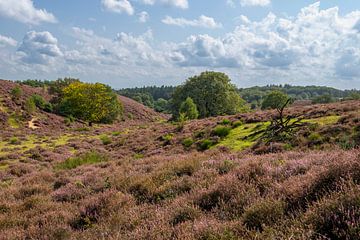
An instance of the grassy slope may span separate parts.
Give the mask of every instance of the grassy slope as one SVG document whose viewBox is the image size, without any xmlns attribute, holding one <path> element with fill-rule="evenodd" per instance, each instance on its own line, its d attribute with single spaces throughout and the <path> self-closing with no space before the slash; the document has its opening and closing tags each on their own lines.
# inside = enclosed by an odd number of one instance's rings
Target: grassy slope
<svg viewBox="0 0 360 240">
<path fill-rule="evenodd" d="M 91 129 L 75 127 L 55 128 L 50 131 L 43 127 L 35 131 L 22 128 L 8 130 L 1 135 L 0 150 L 0 231 L 3 239 L 101 239 L 309 239 L 324 236 L 334 239 L 358 239 L 360 223 L 360 190 L 359 186 L 360 176 L 359 149 L 342 150 L 342 137 L 349 137 L 348 144 L 357 139 L 354 130 L 358 124 L 360 105 L 358 101 L 297 109 L 289 109 L 289 113 L 300 112 L 310 113 L 306 121 L 313 124 L 311 132 L 305 131 L 297 135 L 299 141 L 293 143 L 293 150 L 257 155 L 248 149 L 256 140 L 245 137 L 268 124 L 269 112 L 262 112 L 194 121 L 187 123 L 182 132 L 177 131 L 177 127 L 165 122 L 142 122 L 97 126 Z M 210 137 L 211 130 L 222 123 L 224 118 L 232 122 L 242 119 L 243 124 L 231 130 L 229 135 L 208 151 L 200 152 L 196 151 L 196 141 Z M 188 150 L 183 147 L 182 140 L 192 138 L 195 142 Z"/>
</svg>

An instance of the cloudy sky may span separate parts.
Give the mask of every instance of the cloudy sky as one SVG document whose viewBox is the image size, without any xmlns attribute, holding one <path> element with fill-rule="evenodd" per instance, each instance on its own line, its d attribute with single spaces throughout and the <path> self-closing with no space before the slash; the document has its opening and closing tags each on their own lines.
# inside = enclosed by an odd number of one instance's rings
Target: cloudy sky
<svg viewBox="0 0 360 240">
<path fill-rule="evenodd" d="M 242 87 L 257 85 L 288 83 L 294 85 L 326 85 L 345 89 L 360 88 L 360 1 L 350 0 L 326 0 L 320 2 L 307 0 L 146 0 L 74 0 L 70 1 L 52 0 L 0 0 L 0 79 L 54 79 L 67 76 L 77 77 L 90 82 L 104 82 L 116 88 L 149 85 L 173 85 L 181 83 L 188 77 L 206 70 L 222 71 L 228 74 L 237 86 Z"/>
</svg>

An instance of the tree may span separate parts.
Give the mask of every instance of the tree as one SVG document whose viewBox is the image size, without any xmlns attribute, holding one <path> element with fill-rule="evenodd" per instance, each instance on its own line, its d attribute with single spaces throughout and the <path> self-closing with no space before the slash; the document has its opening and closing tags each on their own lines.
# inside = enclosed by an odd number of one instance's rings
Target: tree
<svg viewBox="0 0 360 240">
<path fill-rule="evenodd" d="M 181 104 L 189 97 L 191 98 L 196 105 L 199 113 L 199 117 L 202 118 L 213 116 L 234 114 L 240 112 L 244 112 L 248 110 L 244 100 L 238 95 L 234 85 L 230 83 L 230 79 L 226 74 L 218 72 L 204 72 L 197 76 L 191 77 L 183 84 L 177 87 L 174 92 L 172 102 L 172 111 L 174 118 L 178 118 Z"/>
<path fill-rule="evenodd" d="M 315 97 L 312 101 L 313 104 L 321 104 L 334 102 L 334 100 L 331 95 L 327 94 L 323 94 L 325 95 L 322 95 Z"/>
<path fill-rule="evenodd" d="M 158 112 L 166 112 L 168 111 L 168 107 L 169 103 L 166 99 L 160 98 L 159 99 L 155 101 L 154 105 L 154 109 Z"/>
<path fill-rule="evenodd" d="M 22 96 L 22 89 L 18 86 L 14 87 L 11 91 L 11 94 L 10 92 L 13 101 L 17 102 L 19 101 L 21 96 Z"/>
<path fill-rule="evenodd" d="M 33 98 L 31 97 L 29 97 L 26 101 L 24 106 L 24 110 L 29 114 L 32 114 L 36 109 L 36 105 Z"/>
<path fill-rule="evenodd" d="M 199 113 L 197 109 L 197 107 L 193 100 L 189 97 L 186 98 L 186 99 L 181 105 L 179 110 L 180 114 L 184 114 L 186 118 L 190 120 L 191 119 L 197 119 L 199 115 Z"/>
<path fill-rule="evenodd" d="M 282 107 L 285 103 L 290 103 L 288 95 L 280 91 L 275 90 L 266 95 L 262 103 L 261 109 L 278 109 Z"/>
<path fill-rule="evenodd" d="M 89 122 L 90 127 L 94 123 L 110 123 L 117 119 L 122 113 L 123 108 L 116 95 L 109 86 L 103 85 L 105 84 L 95 83 L 96 84 L 78 82 L 76 81 L 65 87 L 62 94 L 63 96 L 60 103 L 59 110 L 61 114 L 68 116 L 72 115 L 73 117 Z"/>
</svg>

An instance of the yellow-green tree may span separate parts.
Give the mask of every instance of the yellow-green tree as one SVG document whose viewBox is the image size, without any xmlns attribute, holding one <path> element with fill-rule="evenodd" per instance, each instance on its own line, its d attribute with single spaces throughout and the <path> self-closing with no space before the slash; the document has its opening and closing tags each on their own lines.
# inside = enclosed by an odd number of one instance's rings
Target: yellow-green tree
<svg viewBox="0 0 360 240">
<path fill-rule="evenodd" d="M 109 86 L 103 85 L 105 84 L 95 83 L 95 84 L 79 82 L 75 81 L 63 89 L 62 97 L 60 105 L 60 113 L 67 116 L 72 116 L 79 119 L 89 122 L 89 126 L 93 123 L 110 123 L 117 119 L 122 113 L 123 108 L 116 95 Z"/>
</svg>

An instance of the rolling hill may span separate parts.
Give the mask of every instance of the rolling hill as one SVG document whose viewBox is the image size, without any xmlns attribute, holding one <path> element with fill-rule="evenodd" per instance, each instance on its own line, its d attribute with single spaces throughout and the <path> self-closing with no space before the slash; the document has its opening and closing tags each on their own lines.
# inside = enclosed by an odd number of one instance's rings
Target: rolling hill
<svg viewBox="0 0 360 240">
<path fill-rule="evenodd" d="M 329 104 L 293 107 L 286 109 L 286 115 L 303 119 L 304 126 L 297 130 L 290 140 L 266 144 L 261 142 L 261 135 L 255 133 L 268 126 L 277 113 L 273 111 L 259 111 L 242 114 L 189 121 L 183 126 L 165 121 L 167 117 L 125 97 L 119 97 L 124 105 L 126 120 L 107 125 L 99 124 L 91 128 L 81 123 L 64 124 L 64 118 L 38 109 L 33 115 L 18 119 L 22 111 L 21 102 L 35 92 L 48 100 L 52 97 L 41 89 L 22 86 L 23 95 L 17 104 L 9 95 L 15 84 L 7 81 L 0 81 L 0 230 L 2 239 L 359 239 L 360 230 L 360 150 L 360 101 L 348 101 Z M 37 129 L 28 128 L 28 122 L 35 117 Z"/>
</svg>

